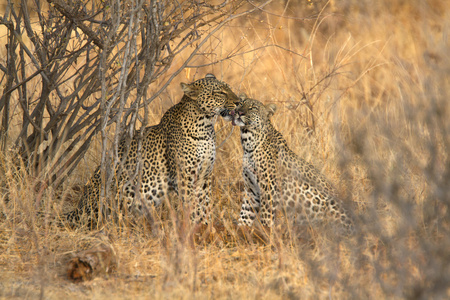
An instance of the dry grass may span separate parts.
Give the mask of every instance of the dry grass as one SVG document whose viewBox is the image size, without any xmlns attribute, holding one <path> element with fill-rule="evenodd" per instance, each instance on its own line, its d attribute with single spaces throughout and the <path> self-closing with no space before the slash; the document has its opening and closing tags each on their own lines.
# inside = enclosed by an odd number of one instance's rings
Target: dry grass
<svg viewBox="0 0 450 300">
<path fill-rule="evenodd" d="M 237 127 L 218 151 L 214 174 L 214 217 L 222 224 L 206 243 L 193 243 L 188 237 L 192 230 L 187 226 L 173 225 L 170 218 L 158 226 L 109 224 L 101 231 L 89 232 L 58 227 L 35 217 L 36 203 L 40 203 L 49 211 L 60 213 L 68 199 L 76 202 L 79 195 L 70 186 L 83 185 L 98 162 L 98 145 L 94 145 L 64 191 L 34 191 L 35 182 L 14 165 L 12 154 L 0 157 L 2 195 L 0 222 L 0 298 L 7 298 L 199 298 L 288 299 L 311 298 L 450 298 L 450 157 L 450 93 L 450 50 L 448 36 L 450 25 L 450 6 L 443 0 L 415 1 L 331 1 L 317 19 L 302 20 L 297 17 L 320 11 L 302 1 L 292 1 L 285 11 L 278 1 L 267 9 L 271 14 L 261 13 L 232 24 L 210 42 L 209 52 L 194 62 L 200 65 L 224 58 L 235 49 L 256 50 L 207 67 L 187 69 L 151 107 L 153 124 L 157 122 L 165 110 L 181 98 L 178 81 L 190 81 L 210 72 L 230 83 L 234 88 L 266 103 L 273 102 L 280 108 L 273 121 L 294 151 L 317 166 L 334 182 L 346 203 L 354 212 L 360 232 L 354 237 L 341 239 L 312 228 L 303 238 L 274 233 L 267 243 L 247 242 L 233 229 L 232 220 L 237 218 L 242 194 L 241 165 L 242 152 Z M 99 244 L 104 242 L 113 248 L 117 259 L 117 267 L 114 273 L 79 284 L 71 283 L 66 276 L 66 265 L 73 253 Z M 218 121 L 218 143 L 227 138 L 232 126 Z M 324 1 L 312 1 L 320 9 Z"/>
</svg>

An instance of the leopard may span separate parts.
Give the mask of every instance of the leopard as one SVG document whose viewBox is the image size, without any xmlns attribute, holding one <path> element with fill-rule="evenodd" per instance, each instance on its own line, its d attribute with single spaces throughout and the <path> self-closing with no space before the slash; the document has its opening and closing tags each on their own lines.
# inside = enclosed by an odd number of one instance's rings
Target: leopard
<svg viewBox="0 0 450 300">
<path fill-rule="evenodd" d="M 244 193 L 237 225 L 251 227 L 258 217 L 261 225 L 272 228 L 274 224 L 277 211 L 281 211 L 291 223 L 300 226 L 328 223 L 345 235 L 354 233 L 354 219 L 343 206 L 334 187 L 330 184 L 326 177 L 312 164 L 300 157 L 291 150 L 282 134 L 276 130 L 270 119 L 277 109 L 276 105 L 272 103 L 266 105 L 241 93 L 240 97 L 241 101 L 237 108 L 229 113 L 228 119 L 232 120 L 233 125 L 240 127 L 240 138 L 243 151 L 242 171 L 244 183 Z"/>
<path fill-rule="evenodd" d="M 113 182 L 110 189 L 115 193 L 114 199 L 120 208 L 135 215 L 143 216 L 151 207 L 159 207 L 173 190 L 183 207 L 189 210 L 188 217 L 193 222 L 197 224 L 208 224 L 210 218 L 211 186 L 213 168 L 216 156 L 216 136 L 214 126 L 218 115 L 225 115 L 236 107 L 240 100 L 227 83 L 219 80 L 212 74 L 208 74 L 204 77 L 188 84 L 181 82 L 181 88 L 184 93 L 180 101 L 165 112 L 159 124 L 142 128 L 136 132 L 130 142 L 123 138 L 120 142 L 118 148 L 118 161 L 124 164 L 119 172 L 119 163 L 114 170 Z M 98 166 L 84 188 L 83 193 L 76 209 L 68 213 L 66 217 L 73 226 L 80 222 L 82 216 L 87 216 L 88 223 L 91 228 L 96 226 L 98 221 L 100 188 L 102 183 L 102 176 L 100 166 Z M 102 212 L 112 209 L 102 207 Z"/>
</svg>

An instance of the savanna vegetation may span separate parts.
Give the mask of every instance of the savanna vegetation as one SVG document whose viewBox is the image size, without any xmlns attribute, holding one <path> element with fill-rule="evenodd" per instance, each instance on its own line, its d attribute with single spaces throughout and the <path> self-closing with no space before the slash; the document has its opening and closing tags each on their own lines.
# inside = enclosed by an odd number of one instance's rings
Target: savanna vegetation
<svg viewBox="0 0 450 300">
<path fill-rule="evenodd" d="M 244 1 L 111 1 L 9 0 L 0 7 L 0 298 L 183 298 L 302 299 L 306 298 L 365 299 L 396 298 L 427 299 L 450 298 L 450 44 L 450 5 L 443 0 Z M 118 163 L 115 153 L 119 137 L 130 136 L 140 127 L 157 124 L 165 111 L 183 97 L 179 84 L 200 78 L 209 73 L 230 84 L 234 91 L 279 106 L 272 120 L 295 152 L 315 165 L 329 178 L 356 219 L 357 234 L 349 237 L 336 236 L 322 228 L 311 227 L 299 235 L 282 223 L 271 232 L 242 235 L 232 222 L 238 218 L 243 189 L 239 129 L 220 119 L 217 123 L 218 145 L 213 180 L 214 228 L 194 235 L 192 227 L 174 207 L 166 205 L 151 218 L 130 222 L 127 218 L 105 219 L 96 231 L 60 225 L 63 214 L 75 207 L 83 188 L 96 166 L 101 165 L 105 183 L 112 178 L 108 168 Z M 110 258 L 108 270 L 81 282 L 74 282 L 67 277 L 71 259 L 85 249 L 97 250 Z M 105 187 L 100 201 L 107 201 L 110 192 Z"/>
</svg>

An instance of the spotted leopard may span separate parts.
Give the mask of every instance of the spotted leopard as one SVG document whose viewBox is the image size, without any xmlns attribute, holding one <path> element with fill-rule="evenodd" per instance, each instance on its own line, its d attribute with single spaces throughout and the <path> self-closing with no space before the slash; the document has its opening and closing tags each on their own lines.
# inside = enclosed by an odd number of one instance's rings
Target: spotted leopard
<svg viewBox="0 0 450 300">
<path fill-rule="evenodd" d="M 121 174 L 115 174 L 116 178 L 113 183 L 113 191 L 117 194 L 122 194 L 119 201 L 121 206 L 134 213 L 142 214 L 144 209 L 153 206 L 159 206 L 167 196 L 170 188 L 175 190 L 185 207 L 189 208 L 191 212 L 191 221 L 198 223 L 208 223 L 210 211 L 211 185 L 211 175 L 215 159 L 215 135 L 214 126 L 217 116 L 235 108 L 239 99 L 227 84 L 216 79 L 214 75 L 208 73 L 205 78 L 200 79 L 189 84 L 180 83 L 184 94 L 180 102 L 169 109 L 164 115 L 158 125 L 143 128 L 142 150 L 138 153 L 139 133 L 136 133 L 128 147 L 125 139 L 120 142 L 118 152 L 119 160 L 125 159 Z M 87 215 L 91 226 L 95 226 L 99 210 L 99 195 L 101 180 L 100 166 L 98 167 L 84 189 L 83 195 L 76 209 L 68 214 L 67 218 L 73 223 L 78 223 L 83 214 Z M 142 163 L 142 172 L 136 175 L 137 163 Z"/>
<path fill-rule="evenodd" d="M 296 155 L 288 146 L 286 141 L 280 133 L 275 129 L 270 120 L 277 107 L 273 104 L 264 105 L 257 100 L 251 99 L 241 94 L 241 103 L 236 110 L 230 113 L 233 125 L 240 126 L 241 142 L 244 151 L 243 158 L 243 173 L 245 188 L 245 194 L 241 208 L 238 224 L 251 226 L 259 214 L 261 224 L 268 227 L 273 226 L 274 218 L 277 210 L 281 210 L 297 224 L 313 223 L 319 221 L 333 220 L 345 232 L 353 232 L 353 222 L 339 200 L 334 189 L 322 174 L 311 164 Z"/>
</svg>

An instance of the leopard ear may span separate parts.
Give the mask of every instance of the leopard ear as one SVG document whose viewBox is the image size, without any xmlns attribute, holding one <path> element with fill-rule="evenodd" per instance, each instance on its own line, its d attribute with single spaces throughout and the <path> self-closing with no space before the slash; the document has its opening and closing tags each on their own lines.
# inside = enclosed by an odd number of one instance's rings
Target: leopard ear
<svg viewBox="0 0 450 300">
<path fill-rule="evenodd" d="M 200 90 L 197 88 L 192 84 L 187 84 L 182 82 L 180 85 L 185 95 L 190 98 L 195 100 L 198 97 Z"/>
<path fill-rule="evenodd" d="M 278 107 L 274 104 L 267 104 L 265 107 L 268 112 L 268 117 L 270 117 L 276 112 L 277 108 Z"/>
<path fill-rule="evenodd" d="M 239 94 L 239 98 L 242 102 L 243 101 L 248 98 L 246 94 L 245 93 L 241 93 Z"/>
</svg>

